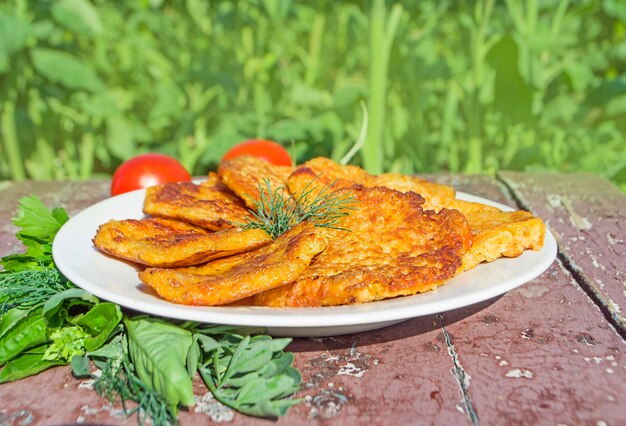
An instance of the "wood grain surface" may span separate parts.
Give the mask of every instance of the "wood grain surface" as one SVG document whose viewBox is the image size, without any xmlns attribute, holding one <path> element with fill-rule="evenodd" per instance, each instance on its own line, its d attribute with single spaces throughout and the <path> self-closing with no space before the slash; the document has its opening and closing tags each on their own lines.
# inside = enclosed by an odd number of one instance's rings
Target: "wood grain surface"
<svg viewBox="0 0 626 426">
<path fill-rule="evenodd" d="M 295 362 L 303 376 L 303 387 L 297 396 L 304 400 L 278 421 L 259 420 L 240 415 L 214 401 L 199 380 L 195 384 L 198 405 L 180 413 L 181 425 L 217 423 L 240 425 L 275 424 L 279 425 L 310 424 L 354 425 L 475 424 L 561 424 L 626 425 L 626 343 L 617 326 L 623 323 L 619 306 L 624 296 L 624 196 L 604 181 L 581 175 L 543 175 L 502 173 L 499 180 L 483 176 L 429 176 L 435 180 L 455 185 L 456 189 L 514 206 L 520 204 L 544 218 L 560 242 L 561 259 L 539 277 L 500 297 L 459 310 L 418 318 L 390 327 L 366 333 L 323 338 L 295 339 L 288 349 L 296 353 Z M 61 367 L 21 381 L 0 386 L 0 425 L 52 425 L 82 423 L 115 425 L 136 424 L 136 418 L 124 419 L 119 405 L 112 406 L 92 390 L 88 382 L 72 378 L 69 368 Z M 35 192 L 50 206 L 63 206 L 72 214 L 107 196 L 108 182 L 88 182 L 0 184 L 0 256 L 20 250 L 13 236 L 15 229 L 10 222 L 19 197 Z M 580 185 L 566 186 L 565 181 L 580 180 Z"/>
</svg>

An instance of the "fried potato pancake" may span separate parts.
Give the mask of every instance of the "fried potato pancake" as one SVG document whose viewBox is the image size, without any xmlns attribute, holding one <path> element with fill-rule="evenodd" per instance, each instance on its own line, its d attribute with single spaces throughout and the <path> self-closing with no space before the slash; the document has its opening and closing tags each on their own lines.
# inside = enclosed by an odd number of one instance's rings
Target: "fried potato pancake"
<svg viewBox="0 0 626 426">
<path fill-rule="evenodd" d="M 263 189 L 267 188 L 264 179 L 268 180 L 271 190 L 274 191 L 281 187 L 284 187 L 287 179 L 293 170 L 293 167 L 274 165 L 260 158 L 245 155 L 221 162 L 218 167 L 218 175 L 229 188 L 242 199 L 248 207 L 253 209 L 257 206 L 255 204 L 260 198 L 261 194 L 259 190 L 259 184 Z"/>
<path fill-rule="evenodd" d="M 351 186 L 355 184 L 360 184 L 368 187 L 383 186 L 403 192 L 411 191 L 421 195 L 424 199 L 423 209 L 438 211 L 455 198 L 455 191 L 452 187 L 438 184 L 413 176 L 398 174 L 390 174 L 373 175 L 356 166 L 346 165 L 341 165 L 327 158 L 317 157 L 298 166 L 293 173 L 294 179 L 288 179 L 288 185 L 290 192 L 296 194 L 301 193 L 309 181 L 315 179 L 313 184 L 321 188 L 332 183 L 335 189 Z M 308 180 L 304 179 L 302 175 L 308 176 Z"/>
<path fill-rule="evenodd" d="M 456 210 L 424 211 L 421 206 L 422 198 L 413 192 L 402 193 L 388 188 L 356 185 L 337 190 L 336 194 L 354 198 L 353 210 L 338 225 L 348 230 L 330 229 L 325 230 L 329 243 L 328 248 L 315 258 L 294 284 L 284 286 L 256 295 L 245 302 L 254 305 L 281 307 L 296 306 L 324 306 L 367 302 L 427 291 L 441 284 L 453 276 L 461 265 L 461 257 L 471 244 L 470 229 L 464 216 Z M 293 180 L 297 178 L 293 174 L 290 183 L 302 187 Z M 301 179 L 309 180 L 309 176 L 301 175 Z"/>
<path fill-rule="evenodd" d="M 151 216 L 181 220 L 208 229 L 216 231 L 235 227 L 234 223 L 243 223 L 252 216 L 241 199 L 227 187 L 215 173 L 210 173 L 207 180 L 198 185 L 191 182 L 169 183 L 148 188 L 145 196 L 143 212 Z"/>
<path fill-rule="evenodd" d="M 334 187 L 342 187 L 356 181 L 368 186 L 380 185 L 403 192 L 417 192 L 424 198 L 423 208 L 438 211 L 444 208 L 458 210 L 466 216 L 472 232 L 473 240 L 472 248 L 463 255 L 463 265 L 457 273 L 470 269 L 483 262 L 490 262 L 500 257 L 517 257 L 526 249 L 538 250 L 542 247 L 545 234 L 545 226 L 540 219 L 525 211 L 505 212 L 495 207 L 455 199 L 455 190 L 451 187 L 432 183 L 416 177 L 397 174 L 383 174 L 374 176 L 355 166 L 342 166 L 326 158 L 316 158 L 298 167 L 288 179 L 288 186 L 291 192 L 297 194 L 315 187 L 331 184 L 335 180 Z"/>
<path fill-rule="evenodd" d="M 495 207 L 468 201 L 456 200 L 449 206 L 462 212 L 467 219 L 471 229 L 473 237 L 472 247 L 463 256 L 463 263 L 458 273 L 471 269 L 483 262 L 490 262 L 501 257 L 518 257 L 525 249 L 539 250 L 543 245 L 545 234 L 545 227 L 542 220 L 529 212 L 520 210 L 516 211 L 503 211 Z"/>
<path fill-rule="evenodd" d="M 294 282 L 309 265 L 312 259 L 326 248 L 327 242 L 320 229 L 307 222 L 302 222 L 277 238 L 271 243 L 254 251 L 240 255 L 214 261 L 198 267 L 174 269 L 150 268 L 139 273 L 140 280 L 155 290 L 158 295 L 171 302 L 192 305 L 221 305 L 231 303 L 258 293 Z"/>
<path fill-rule="evenodd" d="M 149 218 L 140 220 L 130 219 L 118 221 L 112 220 L 100 226 L 93 240 L 94 245 L 101 251 L 119 258 L 150 266 L 170 267 L 195 265 L 219 258 L 251 250 L 269 243 L 271 238 L 265 231 L 257 229 L 243 230 L 238 227 L 217 232 L 208 232 L 202 228 L 196 227 L 180 221 L 158 218 Z"/>
</svg>

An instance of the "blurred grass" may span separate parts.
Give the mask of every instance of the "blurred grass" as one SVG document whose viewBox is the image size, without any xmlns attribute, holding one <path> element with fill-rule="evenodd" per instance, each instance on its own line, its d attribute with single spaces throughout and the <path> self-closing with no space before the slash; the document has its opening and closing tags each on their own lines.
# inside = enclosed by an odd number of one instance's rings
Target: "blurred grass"
<svg viewBox="0 0 626 426">
<path fill-rule="evenodd" d="M 354 161 L 373 171 L 494 173 L 497 169 L 587 171 L 603 174 L 626 190 L 626 3 L 619 0 L 513 0 L 393 2 L 389 0 L 300 2 L 272 0 L 253 2 L 187 0 L 166 2 L 159 0 L 108 2 L 102 0 L 14 1 L 0 1 L 0 179 L 80 179 L 110 174 L 121 161 L 144 151 L 158 151 L 174 155 L 196 174 L 205 174 L 232 144 L 250 137 L 268 137 L 294 147 L 299 162 L 320 154 L 341 160 L 358 137 L 363 114 L 359 103 L 366 103 L 369 114 L 366 144 Z"/>
</svg>

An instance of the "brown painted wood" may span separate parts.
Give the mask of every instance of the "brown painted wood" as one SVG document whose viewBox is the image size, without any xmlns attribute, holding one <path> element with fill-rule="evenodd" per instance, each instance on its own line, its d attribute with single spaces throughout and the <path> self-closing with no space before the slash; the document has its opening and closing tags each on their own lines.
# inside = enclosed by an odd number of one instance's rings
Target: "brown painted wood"
<svg viewBox="0 0 626 426">
<path fill-rule="evenodd" d="M 471 424 L 473 420 L 482 424 L 603 424 L 621 424 L 626 403 L 626 353 L 624 340 L 611 326 L 595 303 L 582 290 L 568 269 L 557 262 L 545 273 L 531 282 L 496 299 L 455 311 L 415 319 L 384 329 L 352 335 L 311 339 L 295 339 L 289 349 L 296 353 L 295 363 L 303 374 L 303 386 L 298 396 L 305 400 L 274 424 L 386 425 L 391 424 Z M 64 424 L 78 422 L 122 425 L 135 424 L 137 420 L 120 418 L 119 405 L 112 407 L 82 381 L 72 378 L 68 368 L 60 367 L 28 379 L 0 386 L 0 424 Z M 49 205 L 64 205 L 71 214 L 107 196 L 107 182 L 78 183 L 33 183 L 0 185 L 0 256 L 18 249 L 13 236 L 15 229 L 9 222 L 19 196 L 29 193 L 42 194 Z M 196 382 L 195 392 L 201 403 L 180 415 L 181 424 L 204 424 L 212 420 L 231 420 L 234 425 L 257 425 L 271 423 L 236 414 L 212 401 L 202 383 Z M 505 187 L 490 177 L 436 175 L 432 179 L 453 184 L 459 190 L 514 205 Z M 545 209 L 544 219 L 550 224 L 558 215 Z"/>
<path fill-rule="evenodd" d="M 503 172 L 498 175 L 509 186 L 521 205 L 546 219 L 547 224 L 552 230 L 559 243 L 560 254 L 568 268 L 573 271 L 583 287 L 598 303 L 626 337 L 626 195 L 603 178 L 590 174 L 571 174 Z"/>
</svg>

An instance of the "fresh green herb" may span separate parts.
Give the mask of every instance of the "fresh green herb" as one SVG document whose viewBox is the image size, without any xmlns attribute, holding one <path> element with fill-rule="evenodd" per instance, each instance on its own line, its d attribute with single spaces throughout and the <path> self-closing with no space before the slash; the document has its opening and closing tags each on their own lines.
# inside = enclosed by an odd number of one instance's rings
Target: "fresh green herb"
<svg viewBox="0 0 626 426">
<path fill-rule="evenodd" d="M 17 357 L 9 360 L 0 372 L 0 383 L 5 383 L 22 379 L 39 373 L 52 367 L 66 364 L 65 362 L 57 360 L 50 361 L 43 358 L 48 345 L 41 345 L 30 349 L 22 353 Z"/>
<path fill-rule="evenodd" d="M 0 315 L 15 307 L 20 307 L 27 308 L 42 305 L 52 296 L 73 287 L 58 271 L 56 268 L 47 268 L 43 269 L 28 269 L 15 272 L 0 272 Z"/>
<path fill-rule="evenodd" d="M 198 370 L 205 383 L 218 401 L 240 412 L 255 416 L 268 417 L 278 417 L 284 415 L 291 406 L 298 404 L 301 400 L 288 398 L 299 389 L 301 377 L 298 371 L 292 367 L 293 354 L 282 351 L 292 340 L 287 338 L 275 339 L 265 335 L 241 335 L 230 332 L 226 334 L 219 328 L 204 327 L 194 330 L 194 334 L 197 338 L 197 343 L 201 353 Z"/>
<path fill-rule="evenodd" d="M 83 290 L 76 288 L 59 273 L 54 264 L 51 253 L 53 239 L 60 228 L 69 219 L 64 209 L 48 210 L 38 197 L 30 196 L 20 200 L 17 214 L 13 221 L 21 229 L 15 234 L 27 248 L 27 253 L 3 257 L 0 262 L 6 269 L 0 273 L 0 366 L 6 364 L 0 374 L 0 381 L 11 381 L 37 373 L 55 365 L 66 364 L 76 355 L 82 355 L 87 350 L 99 348 L 113 335 L 118 332 L 117 326 L 122 317 L 121 311 L 117 305 L 100 302 L 96 297 Z"/>
<path fill-rule="evenodd" d="M 13 223 L 22 229 L 16 233 L 16 237 L 27 247 L 27 253 L 7 256 L 1 259 L 0 263 L 7 272 L 16 272 L 24 270 L 36 270 L 46 268 L 52 268 L 54 264 L 52 258 L 52 242 L 57 232 L 68 219 L 67 212 L 61 208 L 56 208 L 52 210 L 48 210 L 41 200 L 35 196 L 22 197 L 19 202 L 18 211 Z"/>
<path fill-rule="evenodd" d="M 255 201 L 255 207 L 252 213 L 254 217 L 241 225 L 246 229 L 262 229 L 275 238 L 294 226 L 306 220 L 312 222 L 316 226 L 337 229 L 345 229 L 338 226 L 341 218 L 348 216 L 355 198 L 332 191 L 334 183 L 321 187 L 315 184 L 316 178 L 309 182 L 298 195 L 288 194 L 283 186 L 273 189 L 269 180 L 264 178 L 264 186 L 259 183 L 260 198 Z"/>
<path fill-rule="evenodd" d="M 199 371 L 218 400 L 241 412 L 257 416 L 276 417 L 284 414 L 289 407 L 300 401 L 287 398 L 299 388 L 300 375 L 291 365 L 294 355 L 283 352 L 290 339 L 272 339 L 268 336 L 249 336 L 262 330 L 252 328 L 240 329 L 229 326 L 202 326 L 190 322 L 179 324 L 146 316 L 124 317 L 119 306 L 108 302 L 100 302 L 98 298 L 70 283 L 57 271 L 51 256 L 51 242 L 68 215 L 59 208 L 48 212 L 37 197 L 27 197 L 21 201 L 15 223 L 22 228 L 17 235 L 28 248 L 27 254 L 9 256 L 0 260 L 7 270 L 0 272 L 0 368 L 0 383 L 22 379 L 54 366 L 71 364 L 73 373 L 78 377 L 94 377 L 96 391 L 113 401 L 120 400 L 127 415 L 137 413 L 140 424 L 149 420 L 155 425 L 176 424 L 179 405 L 188 406 L 195 404 L 192 380 Z M 100 375 L 91 374 L 91 360 L 101 371 Z M 135 403 L 131 409 L 126 405 L 130 401 Z"/>
<path fill-rule="evenodd" d="M 79 377 L 87 375 L 88 359 L 91 358 L 100 370 L 100 375 L 95 378 L 94 387 L 99 394 L 104 396 L 113 403 L 119 399 L 127 416 L 137 413 L 139 424 L 144 425 L 149 418 L 153 425 L 169 425 L 177 423 L 176 418 L 161 395 L 144 383 L 135 371 L 135 367 L 129 357 L 127 340 L 120 335 L 98 351 L 89 354 L 88 358 L 76 359 L 73 364 L 73 373 Z M 134 409 L 128 407 L 128 400 L 135 403 Z"/>
<path fill-rule="evenodd" d="M 85 354 L 84 342 L 90 336 L 81 327 L 75 326 L 67 326 L 52 331 L 49 336 L 51 341 L 43 356 L 43 360 L 53 361 L 58 360 L 68 362 L 75 356 L 81 356 Z"/>
<path fill-rule="evenodd" d="M 42 314 L 42 308 L 38 308 L 30 311 L 27 315 L 22 317 L 16 321 L 12 321 L 11 327 L 4 331 L 0 341 L 0 366 L 19 355 L 26 350 L 47 342 L 48 338 L 46 332 L 46 324 Z M 1 320 L 4 324 L 4 315 Z"/>
<path fill-rule="evenodd" d="M 128 351 L 138 377 L 150 388 L 159 394 L 167 404 L 175 416 L 179 404 L 189 406 L 195 404 L 192 382 L 185 365 L 189 348 L 192 342 L 192 336 L 190 332 L 174 325 L 154 318 L 141 317 L 137 319 L 124 318 L 124 323 L 128 338 Z"/>
<path fill-rule="evenodd" d="M 56 208 L 49 210 L 37 196 L 31 196 L 23 197 L 19 202 L 17 216 L 13 219 L 13 223 L 22 229 L 15 235 L 22 241 L 32 239 L 47 243 L 51 243 L 58 231 L 64 223 L 68 221 L 69 217 L 66 211 L 62 208 Z"/>
</svg>

